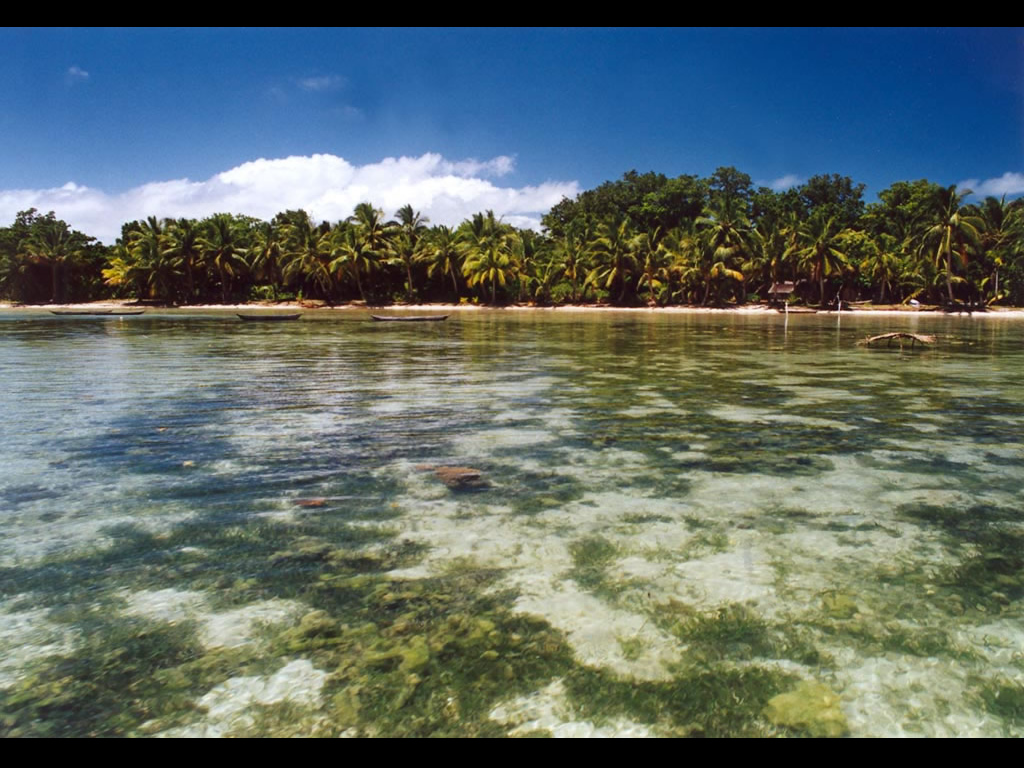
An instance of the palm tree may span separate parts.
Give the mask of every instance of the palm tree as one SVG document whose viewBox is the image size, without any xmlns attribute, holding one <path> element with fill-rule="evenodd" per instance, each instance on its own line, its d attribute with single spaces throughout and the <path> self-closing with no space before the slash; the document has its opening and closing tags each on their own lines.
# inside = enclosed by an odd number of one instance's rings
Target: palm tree
<svg viewBox="0 0 1024 768">
<path fill-rule="evenodd" d="M 597 238 L 589 248 L 596 264 L 587 277 L 587 282 L 602 287 L 611 292 L 614 286 L 619 286 L 619 293 L 616 302 L 621 305 L 624 301 L 629 279 L 636 265 L 636 261 L 632 248 L 632 236 L 628 220 L 624 217 L 617 219 L 609 219 L 598 225 Z"/>
<path fill-rule="evenodd" d="M 159 220 L 153 215 L 138 223 L 137 229 L 129 236 L 128 248 L 142 277 L 148 297 L 162 301 L 173 302 L 176 296 L 178 281 L 181 274 L 175 259 L 169 250 L 167 232 L 172 222 L 168 219 Z"/>
<path fill-rule="evenodd" d="M 966 267 L 968 245 L 979 245 L 979 230 L 985 226 L 982 220 L 961 208 L 962 199 L 970 194 L 970 189 L 958 194 L 955 184 L 947 188 L 940 188 L 936 191 L 932 201 L 932 224 L 925 234 L 923 244 L 926 248 L 930 243 L 935 247 L 935 264 L 944 264 L 948 298 L 951 303 L 955 301 L 952 285 L 954 279 L 952 257 L 955 252 Z"/>
<path fill-rule="evenodd" d="M 797 241 L 800 222 L 795 212 L 789 211 L 776 217 L 763 229 L 756 230 L 759 247 L 753 257 L 745 263 L 743 272 L 750 275 L 752 281 L 759 291 L 765 286 L 769 287 L 785 280 L 796 278 L 793 256 L 797 249 Z"/>
<path fill-rule="evenodd" d="M 201 259 L 200 232 L 195 219 L 180 218 L 176 221 L 170 222 L 164 233 L 164 252 L 173 259 L 176 266 L 180 266 L 184 268 L 187 283 L 186 303 L 192 303 L 195 296 L 194 269 Z"/>
<path fill-rule="evenodd" d="M 885 302 L 887 293 L 892 299 L 896 298 L 894 287 L 899 286 L 903 273 L 904 260 L 899 252 L 899 245 L 892 236 L 884 234 L 871 241 L 872 247 L 870 251 L 860 264 L 860 273 L 869 279 L 870 284 L 879 288 L 878 300 L 880 304 Z"/>
<path fill-rule="evenodd" d="M 253 243 L 249 250 L 250 266 L 257 279 L 267 281 L 270 286 L 275 301 L 278 287 L 283 281 L 282 270 L 282 262 L 284 254 L 283 229 L 272 222 L 260 222 L 256 227 L 253 233 Z"/>
<path fill-rule="evenodd" d="M 517 266 L 513 257 L 511 245 L 511 228 L 496 219 L 493 210 L 489 210 L 484 214 L 477 213 L 461 227 L 460 237 L 465 255 L 463 273 L 470 287 L 489 283 L 492 305 L 497 304 L 496 291 L 498 285 L 504 286 L 517 275 Z"/>
<path fill-rule="evenodd" d="M 205 234 L 198 240 L 205 261 L 217 271 L 220 279 L 222 303 L 228 303 L 229 289 L 233 278 L 242 274 L 247 267 L 244 257 L 247 252 L 244 241 L 244 233 L 230 214 L 222 213 L 210 217 L 205 223 Z"/>
<path fill-rule="evenodd" d="M 303 285 L 310 285 L 319 290 L 324 297 L 330 297 L 333 286 L 333 273 L 331 267 L 331 232 L 321 227 L 314 227 L 308 216 L 300 218 L 284 227 L 283 233 L 285 241 L 283 277 L 286 281 L 291 282 L 296 280 Z"/>
<path fill-rule="evenodd" d="M 1021 207 L 1008 205 L 1004 194 L 1000 201 L 991 196 L 985 198 L 979 209 L 971 209 L 983 223 L 981 234 L 981 250 L 990 262 L 993 271 L 984 279 L 983 284 L 992 286 L 990 301 L 996 301 L 1002 298 L 999 287 L 1000 278 L 999 272 L 1010 260 L 1015 247 L 1019 248 L 1024 232 L 1024 216 Z"/>
<path fill-rule="evenodd" d="M 391 248 L 391 240 L 395 231 L 395 222 L 385 222 L 383 211 L 375 208 L 369 202 L 362 202 L 355 207 L 353 215 L 348 218 L 347 222 L 355 225 L 358 230 L 364 256 L 372 261 L 372 269 L 377 268 Z"/>
<path fill-rule="evenodd" d="M 827 218 L 823 215 L 815 215 L 802 224 L 798 231 L 795 254 L 802 269 L 810 268 L 812 279 L 816 278 L 819 283 L 819 305 L 825 306 L 825 276 L 841 270 L 847 265 L 847 256 L 836 248 L 838 242 L 837 237 L 839 233 L 835 217 Z"/>
<path fill-rule="evenodd" d="M 83 236 L 69 229 L 65 222 L 52 218 L 52 217 L 36 223 L 36 231 L 20 243 L 21 256 L 31 263 L 50 266 L 52 280 L 52 290 L 50 303 L 57 303 L 60 282 L 59 276 L 66 266 L 81 255 L 85 241 Z"/>
<path fill-rule="evenodd" d="M 435 272 L 439 272 L 442 278 L 450 276 L 456 303 L 459 299 L 459 290 L 456 275 L 461 269 L 461 253 L 457 232 L 443 225 L 435 227 L 427 236 L 423 248 L 420 253 L 420 260 L 427 264 L 427 276 L 432 278 Z"/>
<path fill-rule="evenodd" d="M 412 264 L 420 257 L 419 247 L 421 236 L 427 229 L 426 225 L 429 220 L 413 210 L 412 206 L 407 204 L 397 211 L 397 229 L 398 235 L 392 242 L 392 248 L 398 260 L 405 268 L 407 279 L 407 300 L 411 301 L 414 296 L 414 287 L 412 275 Z"/>
<path fill-rule="evenodd" d="M 377 268 L 379 257 L 370 247 L 364 232 L 354 225 L 339 221 L 332 230 L 330 237 L 331 255 L 333 259 L 328 266 L 329 272 L 337 274 L 348 272 L 355 281 L 360 298 L 364 304 L 367 302 L 361 278 L 362 273 L 368 274 Z"/>
<path fill-rule="evenodd" d="M 760 250 L 757 244 L 758 237 L 747 216 L 745 197 L 740 194 L 728 194 L 724 192 L 713 196 L 704 216 L 696 219 L 696 226 L 701 231 L 703 243 L 699 246 L 701 270 L 706 282 L 705 303 L 712 279 L 723 276 L 736 280 L 743 285 L 744 275 L 738 267 L 754 259 Z"/>
<path fill-rule="evenodd" d="M 534 283 L 542 301 L 549 301 L 550 283 L 553 274 L 548 268 L 549 262 L 540 260 L 547 244 L 534 230 L 524 229 L 513 232 L 510 236 L 510 245 L 518 273 L 519 289 L 518 301 L 522 302 L 527 294 L 533 294 Z"/>
<path fill-rule="evenodd" d="M 584 270 L 590 255 L 590 244 L 592 239 L 592 233 L 589 227 L 570 225 L 556 242 L 555 247 L 555 256 L 557 260 L 560 276 L 568 279 L 570 283 L 570 301 L 575 304 L 579 302 L 581 298 L 579 289 L 581 281 L 585 277 Z"/>
<path fill-rule="evenodd" d="M 655 299 L 655 290 L 664 286 L 663 279 L 667 277 L 669 257 L 666 249 L 662 243 L 660 227 L 656 227 L 653 231 L 647 231 L 636 236 L 632 244 L 634 250 L 642 264 L 640 277 L 637 286 L 639 290 L 642 285 L 646 285 L 648 290 L 648 306 L 654 306 L 658 303 Z"/>
</svg>

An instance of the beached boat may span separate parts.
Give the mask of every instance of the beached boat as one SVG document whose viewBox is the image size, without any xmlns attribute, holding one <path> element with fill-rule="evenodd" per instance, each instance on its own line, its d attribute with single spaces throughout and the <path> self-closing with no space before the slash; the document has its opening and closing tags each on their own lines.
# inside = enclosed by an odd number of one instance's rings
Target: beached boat
<svg viewBox="0 0 1024 768">
<path fill-rule="evenodd" d="M 60 316 L 98 316 L 102 317 L 142 315 L 145 311 L 141 309 L 134 310 L 96 309 L 82 310 L 66 309 L 64 310 L 49 310 L 52 314 Z"/>
<path fill-rule="evenodd" d="M 301 317 L 301 313 L 293 313 L 285 314 L 281 313 L 275 314 L 246 314 L 236 313 L 241 320 L 249 322 L 276 322 L 297 320 Z"/>
<path fill-rule="evenodd" d="M 373 320 L 381 322 L 437 322 L 447 320 L 449 315 L 406 316 L 392 316 L 370 315 Z"/>
</svg>

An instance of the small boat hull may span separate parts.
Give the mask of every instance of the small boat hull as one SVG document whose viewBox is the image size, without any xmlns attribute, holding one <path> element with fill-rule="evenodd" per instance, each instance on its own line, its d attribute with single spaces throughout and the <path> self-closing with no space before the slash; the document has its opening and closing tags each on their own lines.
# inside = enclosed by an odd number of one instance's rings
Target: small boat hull
<svg viewBox="0 0 1024 768">
<path fill-rule="evenodd" d="M 105 310 L 50 310 L 51 314 L 62 316 L 74 316 L 109 317 L 134 316 L 143 314 L 146 310 L 118 310 L 109 309 Z"/>
<path fill-rule="evenodd" d="M 236 313 L 241 320 L 248 322 L 280 322 L 297 320 L 301 317 L 301 313 L 285 314 L 263 314 L 257 315 Z"/>
<path fill-rule="evenodd" d="M 440 322 L 448 319 L 449 315 L 406 316 L 389 316 L 371 315 L 372 320 L 380 322 Z"/>
</svg>

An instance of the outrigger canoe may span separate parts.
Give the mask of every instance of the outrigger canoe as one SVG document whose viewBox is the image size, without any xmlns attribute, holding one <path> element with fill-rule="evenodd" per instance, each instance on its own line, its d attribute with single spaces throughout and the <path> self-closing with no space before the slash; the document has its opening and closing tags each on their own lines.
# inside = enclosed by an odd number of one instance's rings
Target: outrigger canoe
<svg viewBox="0 0 1024 768">
<path fill-rule="evenodd" d="M 437 322 L 447 320 L 449 315 L 406 316 L 392 316 L 370 315 L 374 321 L 385 322 Z"/>
</svg>

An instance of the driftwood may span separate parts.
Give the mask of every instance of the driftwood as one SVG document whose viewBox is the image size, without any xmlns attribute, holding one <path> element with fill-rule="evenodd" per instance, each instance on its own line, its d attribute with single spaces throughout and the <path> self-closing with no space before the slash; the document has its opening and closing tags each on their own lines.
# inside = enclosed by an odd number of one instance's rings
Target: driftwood
<svg viewBox="0 0 1024 768">
<path fill-rule="evenodd" d="M 891 347 L 893 340 L 898 340 L 902 349 L 904 340 L 910 340 L 912 349 L 918 343 L 925 345 L 935 343 L 935 336 L 902 332 L 892 332 L 869 337 L 861 343 L 870 347 L 874 342 L 886 341 L 886 347 Z"/>
</svg>

